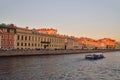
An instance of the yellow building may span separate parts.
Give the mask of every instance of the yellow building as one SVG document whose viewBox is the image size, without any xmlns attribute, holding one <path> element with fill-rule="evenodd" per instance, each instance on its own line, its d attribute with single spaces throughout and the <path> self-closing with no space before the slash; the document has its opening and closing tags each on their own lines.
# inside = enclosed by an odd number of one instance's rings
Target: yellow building
<svg viewBox="0 0 120 80">
<path fill-rule="evenodd" d="M 66 49 L 81 49 L 82 47 L 82 46 L 78 40 L 77 42 L 77 39 L 73 37 L 66 37 L 65 41 L 66 47 Z"/>
<path fill-rule="evenodd" d="M 20 49 L 64 49 L 65 46 L 64 37 L 63 37 L 56 35 L 52 35 L 46 34 L 38 33 L 35 29 L 31 30 L 27 28 L 16 28 L 15 43 L 14 42 L 15 48 Z"/>
<path fill-rule="evenodd" d="M 56 49 L 78 49 L 79 47 L 79 42 L 77 41 L 76 40 L 74 37 L 64 36 L 66 35 L 61 35 L 57 34 L 57 30 L 55 29 L 30 29 L 28 27 L 24 28 L 17 27 L 13 24 L 9 25 L 12 27 L 14 27 L 14 31 L 15 29 L 13 36 L 8 38 L 11 38 L 9 39 L 4 40 L 8 42 L 9 41 L 7 40 L 12 41 L 12 47 L 8 48 L 11 49 L 15 49 L 13 48 L 18 49 L 53 49 L 51 50 Z M 1 41 L 5 39 L 1 39 L 3 34 L 1 30 L 0 33 L 1 34 L 2 34 L 1 36 L 0 34 L 0 49 L 2 45 L 1 44 L 2 42 L 4 46 L 5 44 Z M 9 33 L 7 33 L 7 35 L 12 35 Z"/>
<path fill-rule="evenodd" d="M 120 42 L 117 42 L 115 46 L 115 49 L 120 49 Z"/>
</svg>

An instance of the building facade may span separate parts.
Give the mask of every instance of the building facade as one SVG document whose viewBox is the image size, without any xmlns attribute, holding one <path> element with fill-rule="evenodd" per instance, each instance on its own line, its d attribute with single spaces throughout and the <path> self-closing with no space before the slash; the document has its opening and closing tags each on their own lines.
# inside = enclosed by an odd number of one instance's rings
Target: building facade
<svg viewBox="0 0 120 80">
<path fill-rule="evenodd" d="M 120 49 L 120 42 L 116 42 L 115 47 L 115 49 Z"/>
<path fill-rule="evenodd" d="M 71 37 L 60 35 L 57 34 L 57 30 L 55 29 L 42 29 L 40 30 L 44 32 L 39 32 L 38 29 L 28 29 L 28 27 L 25 28 L 17 27 L 12 24 L 8 25 L 4 24 L 0 24 L 0 48 L 7 49 L 15 48 L 16 49 L 78 49 L 79 47 L 79 42 L 76 41 L 76 39 Z"/>
<path fill-rule="evenodd" d="M 62 35 L 57 34 L 57 30 L 55 29 L 29 29 L 28 27 L 24 28 L 17 27 L 13 24 L 7 24 L 9 25 L 4 24 L 0 24 L 0 48 L 7 49 L 5 48 L 9 49 L 13 48 L 18 49 L 53 49 L 51 50 L 56 49 L 111 49 L 118 48 L 116 49 L 120 48 L 120 43 L 117 43 L 116 45 L 116 41 L 108 38 L 104 38 L 99 40 L 95 40 L 88 38 L 83 38 L 85 37 L 79 38 L 78 38 Z"/>
<path fill-rule="evenodd" d="M 101 44 L 104 48 L 109 49 L 115 49 L 116 41 L 112 39 L 108 38 L 104 38 L 97 41 L 100 41 Z"/>
<path fill-rule="evenodd" d="M 60 36 L 54 35 L 44 34 L 40 33 L 35 30 L 31 30 L 23 28 L 16 28 L 15 43 L 15 48 L 20 49 L 64 49 L 65 44 L 64 39 L 65 38 Z"/>
<path fill-rule="evenodd" d="M 66 38 L 65 41 L 66 49 L 82 49 L 82 44 L 80 44 L 80 43 L 76 38 L 72 37 L 64 37 Z"/>
<path fill-rule="evenodd" d="M 13 24 L 8 25 L 2 24 L 0 25 L 1 39 L 1 48 L 5 48 L 3 49 L 8 48 L 9 49 L 10 48 L 14 48 L 14 38 L 16 31 L 16 30 Z"/>
</svg>

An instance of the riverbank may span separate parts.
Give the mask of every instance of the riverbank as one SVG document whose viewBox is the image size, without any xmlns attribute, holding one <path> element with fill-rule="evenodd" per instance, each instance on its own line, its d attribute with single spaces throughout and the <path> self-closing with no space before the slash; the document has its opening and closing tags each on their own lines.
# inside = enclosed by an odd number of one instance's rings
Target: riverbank
<svg viewBox="0 0 120 80">
<path fill-rule="evenodd" d="M 109 49 L 110 50 L 107 49 L 105 50 L 17 50 L 3 51 L 1 49 L 0 54 L 1 58 L 3 56 L 27 56 L 40 55 L 56 55 L 69 54 L 75 54 L 88 53 L 95 53 L 100 52 L 104 53 L 107 52 L 120 51 L 120 49 L 115 50 L 117 49 L 113 50 Z"/>
</svg>

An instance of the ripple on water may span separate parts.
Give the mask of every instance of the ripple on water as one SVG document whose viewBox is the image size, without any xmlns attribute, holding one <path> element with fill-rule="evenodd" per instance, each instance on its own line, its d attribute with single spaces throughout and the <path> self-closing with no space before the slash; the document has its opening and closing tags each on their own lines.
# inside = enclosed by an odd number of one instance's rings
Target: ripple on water
<svg viewBox="0 0 120 80">
<path fill-rule="evenodd" d="M 45 56 L 33 56 L 29 57 L 25 56 L 21 57 L 13 57 L 7 58 L 9 57 L 1 58 L 0 59 L 0 80 L 120 80 L 120 56 L 119 52 L 114 52 L 112 53 L 107 53 L 105 54 L 106 58 L 104 59 L 94 61 L 94 60 L 89 61 L 84 59 L 84 55 L 82 54 L 63 55 Z"/>
</svg>

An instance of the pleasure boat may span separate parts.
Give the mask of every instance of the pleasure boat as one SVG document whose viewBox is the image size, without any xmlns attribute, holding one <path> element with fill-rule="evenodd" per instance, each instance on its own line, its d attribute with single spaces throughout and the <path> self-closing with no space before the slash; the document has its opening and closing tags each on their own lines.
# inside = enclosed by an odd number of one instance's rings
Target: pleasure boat
<svg viewBox="0 0 120 80">
<path fill-rule="evenodd" d="M 103 54 L 87 54 L 89 55 L 85 55 L 85 59 L 94 60 L 101 59 L 105 58 Z"/>
</svg>

